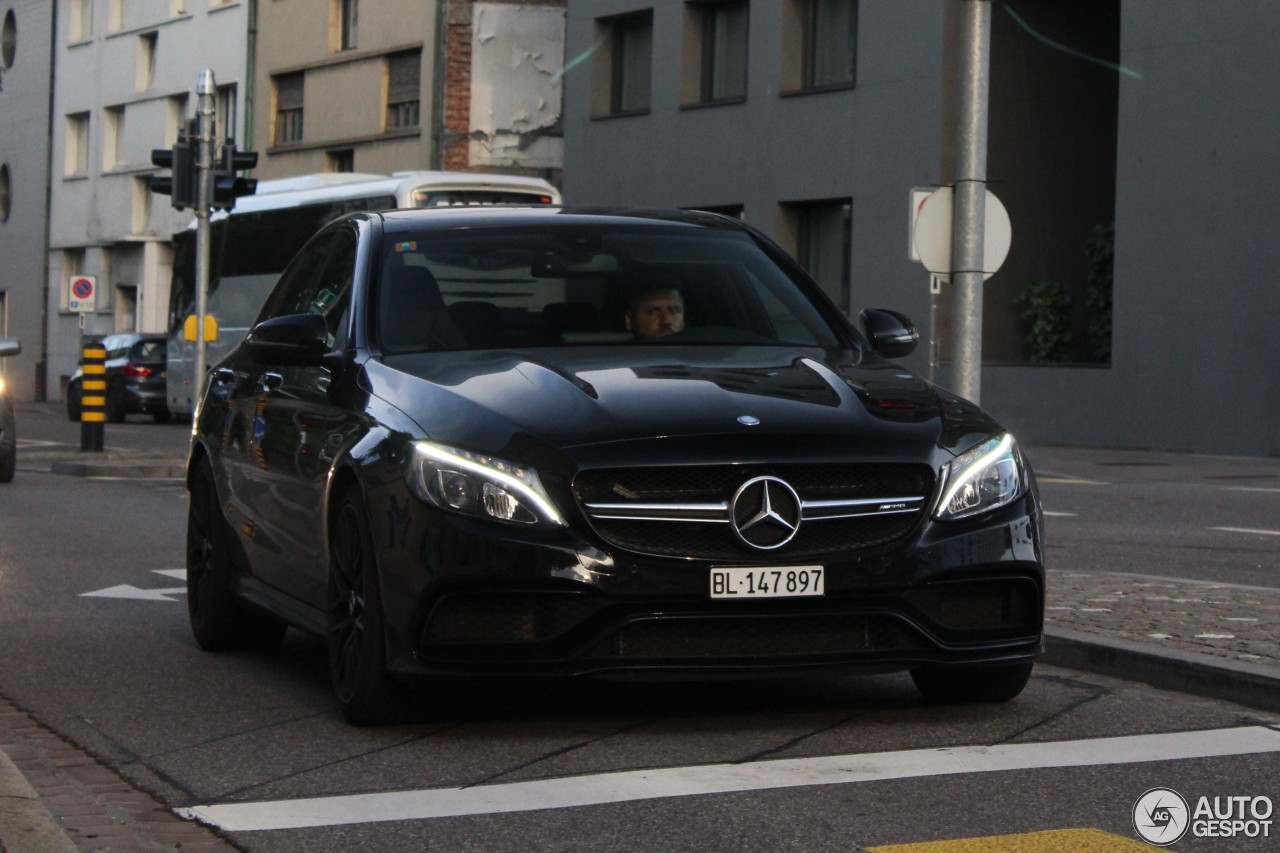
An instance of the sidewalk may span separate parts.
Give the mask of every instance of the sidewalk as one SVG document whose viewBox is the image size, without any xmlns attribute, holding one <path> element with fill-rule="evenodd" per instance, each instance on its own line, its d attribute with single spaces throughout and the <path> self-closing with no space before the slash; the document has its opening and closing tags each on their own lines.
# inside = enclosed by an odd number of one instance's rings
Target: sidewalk
<svg viewBox="0 0 1280 853">
<path fill-rule="evenodd" d="M 1049 569 L 1047 596 L 1045 664 L 1090 672 L 1235 703 L 1280 713 L 1280 588 L 1267 588 L 1119 573 L 1107 574 Z M 0 699 L 0 853 L 121 849 L 222 851 L 235 849 L 205 827 L 183 820 L 4 701 Z M 99 454 L 44 443 L 19 449 L 19 469 L 82 477 L 182 477 L 186 452 L 178 449 L 112 449 Z"/>
</svg>

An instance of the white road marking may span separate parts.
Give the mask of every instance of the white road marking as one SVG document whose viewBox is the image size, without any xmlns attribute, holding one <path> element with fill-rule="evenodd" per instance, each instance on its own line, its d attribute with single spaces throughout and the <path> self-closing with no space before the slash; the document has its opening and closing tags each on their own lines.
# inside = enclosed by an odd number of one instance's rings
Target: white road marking
<svg viewBox="0 0 1280 853">
<path fill-rule="evenodd" d="M 1043 515 L 1053 517 L 1076 517 L 1078 513 L 1067 512 L 1043 511 Z"/>
<path fill-rule="evenodd" d="M 1253 529 L 1232 527 L 1211 527 L 1210 530 L 1235 533 L 1272 536 L 1280 536 L 1280 530 Z"/>
<path fill-rule="evenodd" d="M 1280 494 L 1280 488 L 1252 487 L 1222 487 L 1228 491 L 1256 492 L 1267 493 L 1275 493 Z"/>
<path fill-rule="evenodd" d="M 154 589 L 144 589 L 128 584 L 124 584 L 80 594 L 81 597 L 91 597 L 159 601 L 177 601 L 171 596 L 186 593 L 186 587 Z M 186 576 L 186 569 L 169 569 L 165 570 L 152 570 L 158 574 L 185 582 Z"/>
<path fill-rule="evenodd" d="M 1222 756 L 1280 752 L 1280 729 L 1261 725 L 1236 728 L 1058 742 L 958 747 L 628 771 L 553 779 L 467 787 L 198 806 L 174 810 L 182 817 L 199 820 L 231 832 L 278 830 L 568 808 L 654 799 L 946 775 L 1048 768 L 1130 764 Z"/>
</svg>

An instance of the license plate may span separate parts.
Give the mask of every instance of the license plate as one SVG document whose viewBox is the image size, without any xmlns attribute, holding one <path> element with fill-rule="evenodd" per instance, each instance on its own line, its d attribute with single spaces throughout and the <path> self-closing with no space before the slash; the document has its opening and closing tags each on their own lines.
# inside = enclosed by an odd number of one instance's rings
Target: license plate
<svg viewBox="0 0 1280 853">
<path fill-rule="evenodd" d="M 776 567 L 713 567 L 710 571 L 710 596 L 714 599 L 808 597 L 824 595 L 824 568 L 820 566 L 780 566 Z"/>
</svg>

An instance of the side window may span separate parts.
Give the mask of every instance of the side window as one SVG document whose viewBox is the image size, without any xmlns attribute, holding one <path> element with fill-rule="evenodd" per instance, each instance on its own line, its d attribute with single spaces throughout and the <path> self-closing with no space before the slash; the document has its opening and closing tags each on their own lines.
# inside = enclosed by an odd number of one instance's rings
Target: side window
<svg viewBox="0 0 1280 853">
<path fill-rule="evenodd" d="M 345 229 L 339 232 L 323 267 L 316 279 L 316 286 L 305 308 L 306 313 L 317 314 L 325 317 L 330 335 L 340 345 L 345 342 L 345 327 L 342 321 L 346 317 L 354 275 L 358 243 L 355 233 Z"/>
<path fill-rule="evenodd" d="M 258 317 L 258 322 L 276 317 L 307 312 L 309 305 L 317 290 L 318 277 L 329 253 L 344 232 L 332 231 L 318 237 L 307 244 L 285 269 Z"/>
</svg>

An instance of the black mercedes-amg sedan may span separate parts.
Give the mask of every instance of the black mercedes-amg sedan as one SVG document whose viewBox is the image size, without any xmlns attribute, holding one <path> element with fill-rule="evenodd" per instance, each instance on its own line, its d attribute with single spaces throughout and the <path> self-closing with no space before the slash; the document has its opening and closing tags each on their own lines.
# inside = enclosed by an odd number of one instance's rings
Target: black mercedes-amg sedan
<svg viewBox="0 0 1280 853">
<path fill-rule="evenodd" d="M 349 214 L 320 230 L 285 270 L 245 341 L 210 372 L 196 418 L 188 472 L 187 580 L 192 631 L 203 649 L 272 647 L 290 626 L 327 638 L 333 685 L 347 721 L 368 725 L 397 717 L 430 695 L 417 687 L 461 675 L 491 679 L 553 676 L 738 678 L 815 670 L 909 671 L 922 695 L 933 701 L 1003 701 L 1021 692 L 1042 649 L 1044 585 L 1042 522 L 1034 476 L 1014 439 L 983 411 L 887 359 L 909 354 L 919 338 L 906 317 L 886 310 L 864 310 L 861 334 L 794 261 L 765 237 L 736 219 L 698 213 L 493 207 Z"/>
</svg>

